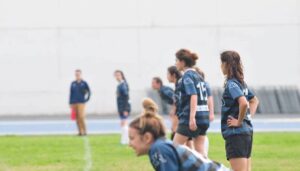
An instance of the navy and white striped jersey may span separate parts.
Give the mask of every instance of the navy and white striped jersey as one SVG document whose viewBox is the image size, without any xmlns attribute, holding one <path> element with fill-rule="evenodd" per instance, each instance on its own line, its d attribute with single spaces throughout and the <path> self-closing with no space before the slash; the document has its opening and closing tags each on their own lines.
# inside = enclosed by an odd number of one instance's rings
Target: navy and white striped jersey
<svg viewBox="0 0 300 171">
<path fill-rule="evenodd" d="M 117 100 L 118 112 L 121 113 L 126 112 L 124 111 L 130 112 L 131 109 L 129 101 L 129 89 L 128 85 L 126 81 L 122 81 L 117 87 Z"/>
<path fill-rule="evenodd" d="M 254 94 L 246 87 L 248 86 L 243 86 L 238 80 L 234 79 L 228 79 L 226 83 L 224 92 L 222 97 L 221 120 L 221 124 L 222 134 L 225 139 L 229 136 L 234 135 L 252 135 L 253 131 L 253 129 L 251 121 L 248 117 L 245 118 L 241 127 L 228 127 L 227 124 L 227 120 L 229 115 L 237 119 L 238 119 L 239 113 L 239 107 L 238 98 L 242 96 L 246 97 L 247 101 L 251 100 L 254 96 Z M 247 115 L 245 116 L 249 116 L 249 110 L 247 110 Z"/>
<path fill-rule="evenodd" d="M 161 86 L 160 90 L 159 91 L 160 97 L 161 95 L 162 100 L 171 105 L 174 104 L 174 90 L 172 88 L 165 86 Z"/>
<path fill-rule="evenodd" d="M 198 102 L 197 103 L 196 119 L 197 125 L 209 125 L 209 114 L 207 102 L 207 98 L 208 96 L 207 91 L 206 84 L 203 79 L 197 72 L 192 69 L 188 69 L 184 74 L 181 80 L 179 81 L 178 86 L 178 90 L 180 94 L 180 105 L 179 122 L 180 124 L 184 124 L 188 125 L 189 124 L 190 112 L 190 104 L 191 96 L 193 95 L 197 95 Z"/>
<path fill-rule="evenodd" d="M 196 171 L 226 171 L 229 170 L 222 165 L 218 163 L 205 158 L 200 154 L 195 151 L 193 151 L 185 146 L 181 145 L 174 145 L 171 141 L 164 139 L 157 139 L 151 146 L 149 152 L 149 156 L 151 163 L 153 167 L 156 171 L 189 171 L 187 170 Z"/>
</svg>

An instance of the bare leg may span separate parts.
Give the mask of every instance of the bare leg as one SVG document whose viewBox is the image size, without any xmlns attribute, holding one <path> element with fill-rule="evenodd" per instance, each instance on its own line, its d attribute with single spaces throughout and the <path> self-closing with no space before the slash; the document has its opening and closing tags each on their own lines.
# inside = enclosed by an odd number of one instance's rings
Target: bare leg
<svg viewBox="0 0 300 171">
<path fill-rule="evenodd" d="M 229 160 L 231 165 L 231 168 L 235 171 L 246 171 L 248 170 L 247 166 L 248 168 L 247 163 L 248 163 L 247 160 L 249 159 L 245 158 L 234 158 Z"/>
<path fill-rule="evenodd" d="M 177 116 L 175 115 L 171 115 L 170 117 L 172 124 L 171 128 L 172 132 L 176 132 L 178 125 L 179 121 Z"/>
<path fill-rule="evenodd" d="M 188 147 L 191 149 L 195 149 L 193 140 L 187 140 L 186 145 Z"/>
<path fill-rule="evenodd" d="M 205 157 L 207 157 L 205 151 L 204 142 L 205 144 L 205 137 L 207 136 L 199 136 L 194 139 L 194 144 L 195 150 L 201 154 Z"/>
<path fill-rule="evenodd" d="M 249 158 L 248 157 L 247 162 L 248 171 L 251 171 L 252 169 L 251 165 L 252 163 L 251 158 Z"/>
<path fill-rule="evenodd" d="M 127 119 L 122 119 L 120 124 L 121 126 L 122 127 L 127 126 Z"/>
<path fill-rule="evenodd" d="M 183 145 L 187 142 L 188 138 L 188 137 L 185 136 L 178 133 L 176 133 L 173 140 L 174 144 L 179 145 Z"/>
</svg>

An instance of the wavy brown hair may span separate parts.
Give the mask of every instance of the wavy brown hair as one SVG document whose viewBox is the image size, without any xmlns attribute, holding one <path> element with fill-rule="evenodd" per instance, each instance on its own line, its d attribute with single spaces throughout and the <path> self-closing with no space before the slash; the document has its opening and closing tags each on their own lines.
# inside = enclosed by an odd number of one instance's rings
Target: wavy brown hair
<svg viewBox="0 0 300 171">
<path fill-rule="evenodd" d="M 241 61 L 240 56 L 237 52 L 233 51 L 225 51 L 221 53 L 221 60 L 222 64 L 224 64 L 227 71 L 227 76 L 226 80 L 235 78 L 236 79 L 243 85 L 245 84 L 244 79 L 243 66 Z"/>
</svg>

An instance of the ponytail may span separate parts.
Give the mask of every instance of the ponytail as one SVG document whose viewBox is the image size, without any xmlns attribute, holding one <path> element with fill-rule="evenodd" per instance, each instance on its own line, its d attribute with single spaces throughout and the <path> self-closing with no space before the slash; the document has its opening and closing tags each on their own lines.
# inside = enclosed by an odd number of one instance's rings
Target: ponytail
<svg viewBox="0 0 300 171">
<path fill-rule="evenodd" d="M 149 98 L 145 98 L 142 103 L 143 109 L 144 110 L 141 116 L 140 116 L 132 121 L 129 126 L 134 129 L 138 130 L 140 135 L 143 135 L 148 132 L 151 133 L 154 139 L 155 140 L 159 138 L 167 136 L 166 135 L 166 130 L 161 117 L 158 114 L 158 107 L 156 103 L 151 99 Z"/>
<path fill-rule="evenodd" d="M 177 51 L 175 55 L 178 60 L 183 61 L 185 62 L 185 66 L 187 67 L 191 67 L 195 66 L 196 62 L 198 59 L 199 58 L 197 54 L 193 53 L 189 50 L 185 49 L 179 49 L 181 50 Z"/>
<path fill-rule="evenodd" d="M 203 78 L 204 81 L 205 79 L 205 73 L 202 71 L 204 70 L 202 70 L 198 67 L 194 67 L 194 68 L 199 75 Z"/>
</svg>

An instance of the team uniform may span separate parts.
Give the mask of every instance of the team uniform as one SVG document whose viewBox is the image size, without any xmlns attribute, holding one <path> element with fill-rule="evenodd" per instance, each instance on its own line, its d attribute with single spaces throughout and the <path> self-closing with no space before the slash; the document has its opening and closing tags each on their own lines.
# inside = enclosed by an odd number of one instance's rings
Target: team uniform
<svg viewBox="0 0 300 171">
<path fill-rule="evenodd" d="M 251 100 L 255 96 L 247 87 L 242 85 L 238 80 L 234 79 L 229 79 L 226 83 L 224 92 L 222 98 L 222 107 L 221 111 L 222 113 L 221 122 L 221 126 L 222 134 L 226 144 L 226 152 L 227 160 L 234 158 L 250 158 L 252 149 L 253 127 L 251 121 L 249 110 L 247 110 L 246 116 L 241 126 L 239 127 L 228 127 L 227 123 L 228 115 L 238 119 L 239 113 L 239 107 L 238 98 L 242 96 L 246 97 L 247 101 Z"/>
<path fill-rule="evenodd" d="M 188 170 L 193 171 L 222 171 L 229 170 L 222 165 L 218 163 L 205 158 L 197 152 L 193 151 L 182 145 L 175 145 L 170 141 L 163 139 L 157 139 L 151 146 L 148 154 L 153 168 L 157 171 L 184 171 Z"/>
<path fill-rule="evenodd" d="M 180 106 L 181 108 L 180 103 L 180 95 L 179 84 L 180 86 L 179 82 L 181 82 L 181 77 L 180 79 L 176 81 L 175 86 L 174 96 L 173 100 L 174 98 L 174 103 L 176 107 L 176 109 L 175 113 L 177 118 L 179 118 L 179 115 L 181 111 L 180 108 L 181 110 Z M 171 135 L 171 140 L 173 140 L 175 135 L 175 133 L 174 131 Z M 192 140 L 192 138 L 189 138 L 189 140 Z"/>
<path fill-rule="evenodd" d="M 160 91 L 159 89 L 159 93 L 163 101 L 165 101 L 167 104 L 172 105 L 174 104 L 174 92 L 172 88 L 165 86 L 161 86 Z"/>
<path fill-rule="evenodd" d="M 206 135 L 206 132 L 209 126 L 209 114 L 207 102 L 207 92 L 206 85 L 202 77 L 195 71 L 191 69 L 189 69 L 183 75 L 181 80 L 179 80 L 178 85 L 178 89 L 180 98 L 179 108 L 180 110 L 178 114 L 179 120 L 179 125 L 177 130 L 177 134 L 178 133 L 187 137 L 191 137 L 193 138 Z M 192 95 L 197 95 L 198 99 L 197 104 L 196 116 L 195 117 L 197 126 L 197 130 L 194 131 L 190 130 L 189 126 L 190 114 L 190 100 Z"/>
<path fill-rule="evenodd" d="M 121 120 L 126 119 L 129 117 L 124 115 L 124 112 L 126 112 L 130 113 L 131 109 L 131 106 L 129 102 L 129 90 L 128 85 L 126 81 L 122 81 L 117 87 L 117 105 L 120 118 Z"/>
<path fill-rule="evenodd" d="M 159 91 L 160 96 L 162 100 L 166 102 L 167 104 L 171 105 L 175 105 L 177 107 L 176 103 L 177 103 L 178 100 L 177 99 L 178 96 L 177 96 L 175 91 L 171 88 L 166 86 L 161 86 L 160 90 Z M 172 141 L 175 135 L 175 132 L 172 132 L 171 135 L 171 139 Z M 177 112 L 174 113 L 177 114 Z M 176 88 L 176 85 L 175 86 Z"/>
<path fill-rule="evenodd" d="M 179 118 L 179 114 L 181 113 L 180 106 L 181 108 L 180 101 L 180 96 L 181 98 L 180 91 L 180 86 L 179 82 L 180 83 L 182 79 L 181 77 L 180 79 L 176 81 L 175 86 L 174 97 L 174 101 L 176 108 L 176 114 Z"/>
<path fill-rule="evenodd" d="M 158 91 L 163 103 L 161 104 L 162 109 L 162 113 L 165 114 L 169 113 L 170 111 L 170 105 L 173 105 L 174 103 L 174 90 L 172 88 L 165 86 L 162 85 Z"/>
<path fill-rule="evenodd" d="M 208 97 L 212 96 L 212 94 L 210 86 L 208 82 L 205 82 L 205 86 L 207 94 L 207 98 Z"/>
<path fill-rule="evenodd" d="M 205 151 L 205 152 L 208 157 L 209 149 L 209 140 L 207 136 L 206 135 L 204 143 Z M 212 95 L 211 89 L 209 83 L 207 82 L 205 82 L 206 89 L 207 95 L 207 97 L 211 97 Z"/>
</svg>

